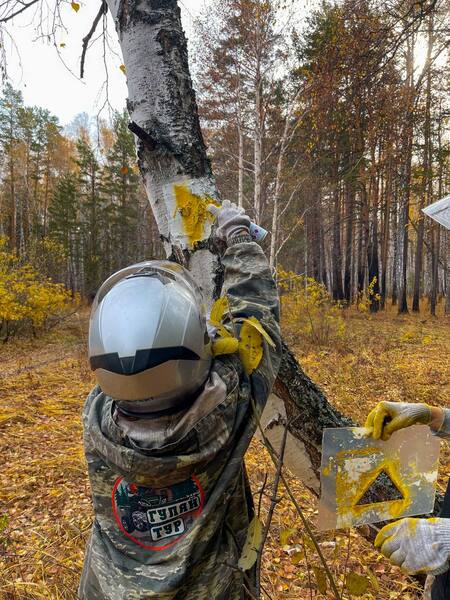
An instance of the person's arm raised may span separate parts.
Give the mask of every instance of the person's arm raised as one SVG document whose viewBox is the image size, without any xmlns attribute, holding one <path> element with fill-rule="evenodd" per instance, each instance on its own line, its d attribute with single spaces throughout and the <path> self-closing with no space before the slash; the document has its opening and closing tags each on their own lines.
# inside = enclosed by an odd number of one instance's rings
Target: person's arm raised
<svg viewBox="0 0 450 600">
<path fill-rule="evenodd" d="M 216 236 L 225 241 L 228 246 L 222 257 L 221 261 L 224 268 L 224 279 L 222 293 L 228 297 L 231 316 L 235 319 L 248 319 L 253 317 L 258 321 L 274 344 L 270 344 L 263 338 L 264 351 L 263 356 L 254 374 L 259 373 L 263 375 L 268 393 L 275 379 L 281 359 L 281 337 L 279 325 L 279 299 L 276 284 L 274 280 L 266 257 L 261 247 L 253 241 L 249 233 L 250 220 L 243 210 L 225 200 L 221 208 L 210 207 L 211 211 L 217 216 Z"/>
</svg>

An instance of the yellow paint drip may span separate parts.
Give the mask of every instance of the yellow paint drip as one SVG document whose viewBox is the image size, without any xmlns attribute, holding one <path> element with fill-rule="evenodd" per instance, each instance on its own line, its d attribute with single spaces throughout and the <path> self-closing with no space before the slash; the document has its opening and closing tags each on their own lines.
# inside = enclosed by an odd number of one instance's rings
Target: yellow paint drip
<svg viewBox="0 0 450 600">
<path fill-rule="evenodd" d="M 189 241 L 189 246 L 193 247 L 195 243 L 205 239 L 205 224 L 208 222 L 212 223 L 215 218 L 207 209 L 208 204 L 213 204 L 218 205 L 217 201 L 208 196 L 200 196 L 191 192 L 188 185 L 184 184 L 174 184 L 173 189 L 176 202 L 176 211 L 180 212 L 184 232 Z"/>
</svg>

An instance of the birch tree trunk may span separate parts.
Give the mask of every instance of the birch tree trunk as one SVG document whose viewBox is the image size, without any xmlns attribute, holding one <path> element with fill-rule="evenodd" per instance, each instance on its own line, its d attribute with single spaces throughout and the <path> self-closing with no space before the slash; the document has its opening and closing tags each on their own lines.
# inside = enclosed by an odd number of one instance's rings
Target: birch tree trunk
<svg viewBox="0 0 450 600">
<path fill-rule="evenodd" d="M 243 193 L 244 171 L 244 137 L 242 124 L 240 115 L 239 117 L 238 126 L 238 191 L 238 195 L 237 202 L 239 207 L 243 207 Z"/>
<path fill-rule="evenodd" d="M 269 258 L 269 264 L 273 269 L 275 265 L 276 251 L 276 245 L 278 241 L 278 224 L 279 218 L 278 213 L 279 203 L 282 186 L 282 170 L 284 157 L 289 130 L 289 123 L 290 111 L 288 111 L 285 120 L 277 163 L 275 186 L 273 200 L 273 207 L 271 233 L 271 238 Z"/>
<path fill-rule="evenodd" d="M 406 111 L 401 143 L 404 160 L 401 169 L 401 178 L 402 188 L 400 192 L 400 198 L 398 210 L 398 241 L 399 247 L 398 251 L 397 274 L 398 296 L 398 313 L 408 313 L 407 294 L 407 277 L 409 241 L 408 230 L 409 232 L 409 217 L 411 174 L 412 162 L 412 147 L 414 128 L 413 118 L 414 94 L 414 38 L 407 40 L 405 93 L 406 97 Z"/>
<path fill-rule="evenodd" d="M 256 69 L 254 89 L 255 97 L 254 130 L 254 219 L 258 224 L 261 220 L 261 204 L 262 182 L 262 144 L 263 132 L 262 97 L 262 87 L 261 70 L 259 52 L 259 48 L 257 48 L 258 55 Z"/>
<path fill-rule="evenodd" d="M 210 303 L 220 292 L 222 279 L 219 254 L 210 238 L 211 226 L 206 208 L 211 199 L 220 200 L 207 156 L 199 124 L 196 102 L 189 73 L 186 41 L 181 24 L 180 12 L 176 0 L 147 0 L 139 3 L 128 0 L 107 0 L 116 25 L 126 69 L 129 96 L 128 107 L 132 122 L 129 128 L 136 134 L 139 165 L 167 256 L 189 268 Z M 290 426 L 285 455 L 285 463 L 315 494 L 319 493 L 320 454 L 323 428 L 350 425 L 351 420 L 341 415 L 327 400 L 323 393 L 304 373 L 290 350 L 284 344 L 281 370 L 261 422 L 268 438 L 276 447 L 284 432 L 278 416 L 287 414 Z M 380 488 L 380 499 L 384 492 Z"/>
</svg>

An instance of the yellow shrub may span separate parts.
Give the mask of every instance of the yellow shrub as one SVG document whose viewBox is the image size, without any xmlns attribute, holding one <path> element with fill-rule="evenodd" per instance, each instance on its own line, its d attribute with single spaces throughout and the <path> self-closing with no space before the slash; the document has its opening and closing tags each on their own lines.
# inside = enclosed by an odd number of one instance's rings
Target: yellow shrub
<svg viewBox="0 0 450 600">
<path fill-rule="evenodd" d="M 73 303 L 73 299 L 64 285 L 53 283 L 50 279 L 42 277 L 30 264 L 22 264 L 15 255 L 7 251 L 6 245 L 7 241 L 4 237 L 0 237 L 0 335 L 5 339 L 20 330 L 31 326 L 34 334 L 38 328 L 45 328 L 50 318 L 62 315 Z"/>
<path fill-rule="evenodd" d="M 381 295 L 375 292 L 375 286 L 377 282 L 377 277 L 373 277 L 372 281 L 368 285 L 367 289 L 359 293 L 357 298 L 356 305 L 358 311 L 363 312 L 368 312 L 371 305 L 374 301 L 381 301 Z"/>
<path fill-rule="evenodd" d="M 325 286 L 314 279 L 278 269 L 277 273 L 278 285 L 280 289 L 282 322 L 285 336 L 295 343 L 299 337 L 311 344 L 318 346 L 325 346 L 344 337 L 345 331 L 345 323 L 341 314 L 341 306 L 333 302 Z"/>
</svg>

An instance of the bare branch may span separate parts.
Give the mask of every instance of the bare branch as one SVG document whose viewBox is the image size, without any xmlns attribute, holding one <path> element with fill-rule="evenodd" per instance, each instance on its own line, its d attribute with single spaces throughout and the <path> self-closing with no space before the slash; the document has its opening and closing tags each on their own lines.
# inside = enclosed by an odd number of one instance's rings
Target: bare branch
<svg viewBox="0 0 450 600">
<path fill-rule="evenodd" d="M 107 5 L 105 1 L 106 0 L 102 0 L 100 8 L 98 12 L 93 21 L 91 28 L 88 33 L 83 39 L 82 46 L 81 62 L 80 67 L 80 78 L 83 79 L 84 75 L 85 58 L 89 43 L 94 33 L 101 18 L 107 11 Z"/>
<path fill-rule="evenodd" d="M 278 490 L 283 463 L 287 437 L 288 431 L 288 424 L 285 420 L 284 427 L 283 436 L 280 449 L 279 451 L 278 462 L 272 488 L 272 493 L 271 502 L 261 541 L 260 549 L 258 553 L 256 570 L 257 582 L 256 586 L 257 588 L 257 595 L 259 598 L 261 584 L 260 580 L 261 572 L 262 555 L 270 528 L 275 508 L 279 500 L 277 499 Z"/>
<path fill-rule="evenodd" d="M 304 210 L 302 214 L 297 221 L 295 225 L 291 228 L 290 232 L 280 245 L 276 252 L 275 257 L 277 257 L 280 252 L 287 242 L 291 238 L 293 234 L 297 229 L 303 222 L 303 218 L 308 211 L 311 207 L 308 208 Z"/>
<path fill-rule="evenodd" d="M 40 0 L 31 0 L 28 4 L 24 4 L 20 9 L 6 17 L 0 19 L 0 23 L 3 23 L 8 21 L 25 11 L 30 7 L 38 2 Z"/>
</svg>

